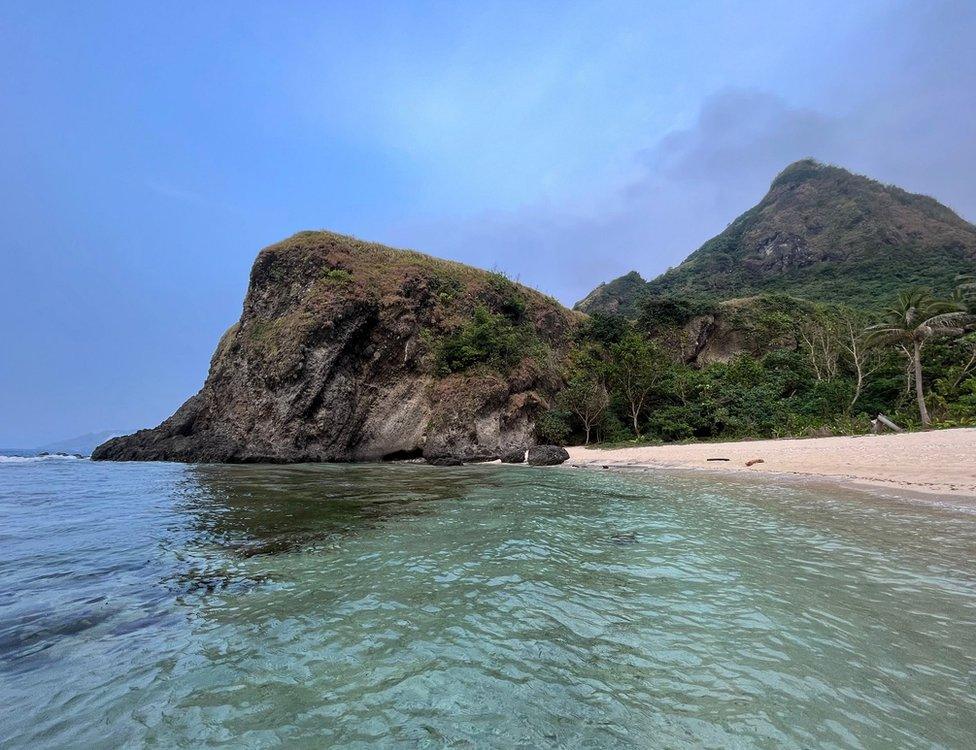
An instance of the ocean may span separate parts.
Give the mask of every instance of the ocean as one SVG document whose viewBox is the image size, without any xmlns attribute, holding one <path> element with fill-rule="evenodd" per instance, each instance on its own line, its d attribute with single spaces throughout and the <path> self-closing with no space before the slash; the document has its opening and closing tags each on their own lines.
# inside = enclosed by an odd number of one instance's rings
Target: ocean
<svg viewBox="0 0 976 750">
<path fill-rule="evenodd" d="M 637 474 L 490 465 L 446 469 L 406 464 L 257 466 L 97 463 L 82 459 L 7 457 L 0 464 L 0 748 L 226 747 L 972 748 L 976 737 L 976 514 L 838 489 L 652 473 Z"/>
</svg>

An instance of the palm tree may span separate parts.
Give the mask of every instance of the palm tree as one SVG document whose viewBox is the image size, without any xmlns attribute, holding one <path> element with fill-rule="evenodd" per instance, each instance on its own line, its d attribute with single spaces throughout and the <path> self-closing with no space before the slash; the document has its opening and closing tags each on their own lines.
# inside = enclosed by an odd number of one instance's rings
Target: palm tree
<svg viewBox="0 0 976 750">
<path fill-rule="evenodd" d="M 868 328 L 870 344 L 891 344 L 901 347 L 910 358 L 915 382 L 915 389 L 922 426 L 926 429 L 931 425 L 925 402 L 921 365 L 921 351 L 930 339 L 941 336 L 962 334 L 965 330 L 964 325 L 968 316 L 960 302 L 936 299 L 926 289 L 916 288 L 899 293 L 895 306 L 885 311 L 881 322 Z"/>
</svg>

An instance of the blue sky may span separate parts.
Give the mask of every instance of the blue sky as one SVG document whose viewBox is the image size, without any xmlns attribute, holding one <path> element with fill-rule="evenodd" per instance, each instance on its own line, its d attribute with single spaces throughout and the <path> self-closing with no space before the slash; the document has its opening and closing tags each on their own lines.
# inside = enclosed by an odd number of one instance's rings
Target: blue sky
<svg viewBox="0 0 976 750">
<path fill-rule="evenodd" d="M 776 172 L 792 160 L 813 155 L 939 198 L 971 220 L 976 219 L 976 64 L 970 48 L 976 27 L 976 4 L 927 2 L 483 3 L 44 3 L 0 1 L 0 267 L 0 445 L 26 446 L 95 430 L 154 426 L 201 386 L 217 338 L 238 317 L 251 262 L 261 247 L 305 228 L 327 228 L 503 270 L 572 304 L 597 283 L 635 268 L 650 277 L 672 265 L 760 198 Z"/>
</svg>

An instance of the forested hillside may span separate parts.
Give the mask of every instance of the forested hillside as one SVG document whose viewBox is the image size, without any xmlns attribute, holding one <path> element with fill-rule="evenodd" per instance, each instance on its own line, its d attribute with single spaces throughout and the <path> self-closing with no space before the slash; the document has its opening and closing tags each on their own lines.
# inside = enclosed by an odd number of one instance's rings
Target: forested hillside
<svg viewBox="0 0 976 750">
<path fill-rule="evenodd" d="M 933 198 L 908 192 L 835 167 L 804 159 L 789 166 L 776 177 L 763 201 L 734 220 L 725 231 L 705 243 L 678 266 L 643 285 L 634 282 L 641 277 L 634 272 L 597 288 L 576 306 L 580 311 L 635 313 L 641 297 L 672 296 L 723 300 L 764 293 L 783 293 L 820 302 L 842 303 L 865 309 L 878 309 L 899 291 L 914 286 L 926 286 L 940 294 L 948 294 L 958 273 L 971 273 L 976 265 L 976 227 Z"/>
</svg>

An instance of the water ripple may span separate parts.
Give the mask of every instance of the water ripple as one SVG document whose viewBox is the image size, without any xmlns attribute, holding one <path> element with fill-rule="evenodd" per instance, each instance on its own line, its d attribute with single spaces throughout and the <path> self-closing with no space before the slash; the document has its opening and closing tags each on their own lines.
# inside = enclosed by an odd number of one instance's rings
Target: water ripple
<svg viewBox="0 0 976 750">
<path fill-rule="evenodd" d="M 854 494 L 690 478 L 505 467 L 336 466 L 198 467 L 41 461 L 0 465 L 0 690 L 0 747 L 168 746 L 519 747 L 815 747 L 864 748 L 971 747 L 976 727 L 976 517 Z"/>
</svg>

